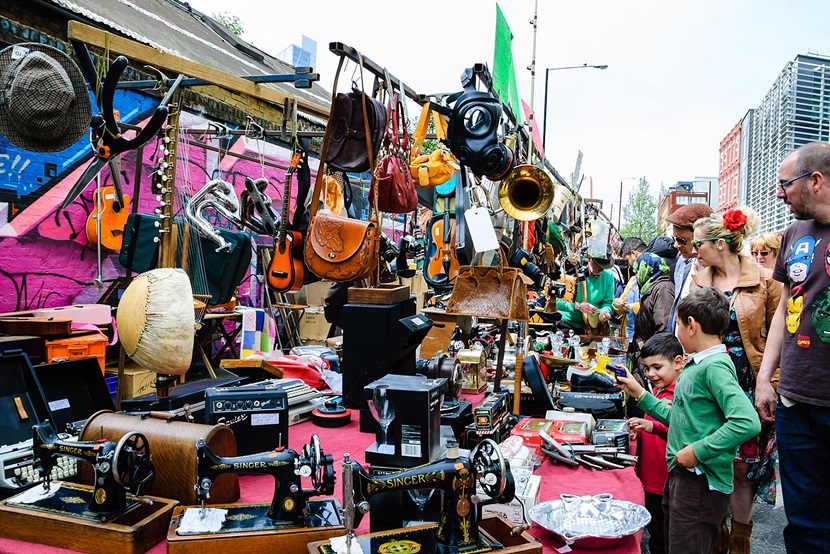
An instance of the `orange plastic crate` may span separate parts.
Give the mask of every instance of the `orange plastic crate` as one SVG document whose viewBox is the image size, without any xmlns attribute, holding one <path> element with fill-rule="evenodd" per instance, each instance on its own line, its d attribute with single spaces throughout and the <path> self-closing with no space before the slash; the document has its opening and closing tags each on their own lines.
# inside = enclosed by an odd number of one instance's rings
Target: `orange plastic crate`
<svg viewBox="0 0 830 554">
<path fill-rule="evenodd" d="M 93 356 L 97 358 L 102 372 L 103 373 L 105 369 L 105 360 L 106 348 L 108 340 L 103 333 L 93 333 L 85 335 L 73 336 L 61 339 L 46 341 L 46 346 L 47 362 L 70 360 Z"/>
</svg>

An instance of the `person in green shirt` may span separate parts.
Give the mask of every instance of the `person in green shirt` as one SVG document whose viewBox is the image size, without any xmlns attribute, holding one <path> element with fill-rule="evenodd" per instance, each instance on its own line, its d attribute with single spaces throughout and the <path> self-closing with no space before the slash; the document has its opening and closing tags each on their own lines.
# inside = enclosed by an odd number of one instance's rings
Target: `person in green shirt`
<svg viewBox="0 0 830 554">
<path fill-rule="evenodd" d="M 606 322 L 612 318 L 615 287 L 614 277 L 609 270 L 615 263 L 609 246 L 609 253 L 607 258 L 589 258 L 587 265 L 586 284 L 587 298 L 583 298 L 581 286 L 577 284 L 573 302 L 568 302 L 561 299 L 557 299 L 557 308 L 562 317 L 560 325 L 574 330 L 575 334 L 584 334 L 584 317 L 596 317 L 599 322 Z"/>
<path fill-rule="evenodd" d="M 644 389 L 630 373 L 617 378 L 619 387 L 636 399 L 638 407 L 668 427 L 666 454 L 669 474 L 664 491 L 664 533 L 669 552 L 709 554 L 723 519 L 726 515 L 733 486 L 733 460 L 738 446 L 760 432 L 760 423 L 754 408 L 739 385 L 736 370 L 722 342 L 722 335 L 729 323 L 729 301 L 723 293 L 711 286 L 695 290 L 678 303 L 677 310 L 677 333 L 689 359 L 677 381 L 672 405 L 659 400 Z"/>
</svg>

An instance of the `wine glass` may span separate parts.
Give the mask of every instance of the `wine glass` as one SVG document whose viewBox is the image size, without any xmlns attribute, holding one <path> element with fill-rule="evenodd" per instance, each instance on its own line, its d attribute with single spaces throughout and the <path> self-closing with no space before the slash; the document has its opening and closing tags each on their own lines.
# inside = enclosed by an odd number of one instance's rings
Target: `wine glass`
<svg viewBox="0 0 830 554">
<path fill-rule="evenodd" d="M 382 433 L 382 438 L 377 451 L 389 453 L 390 449 L 394 454 L 394 447 L 387 444 L 387 436 L 388 428 L 395 417 L 395 411 L 394 402 L 388 397 L 389 385 L 381 384 L 374 387 L 371 403 L 370 401 L 369 406 L 370 411 L 381 427 Z"/>
<path fill-rule="evenodd" d="M 424 522 L 424 511 L 426 503 L 428 502 L 433 494 L 435 489 L 431 488 L 425 488 L 421 489 L 412 489 L 408 490 L 408 494 L 417 505 L 419 513 L 419 522 Z"/>
</svg>

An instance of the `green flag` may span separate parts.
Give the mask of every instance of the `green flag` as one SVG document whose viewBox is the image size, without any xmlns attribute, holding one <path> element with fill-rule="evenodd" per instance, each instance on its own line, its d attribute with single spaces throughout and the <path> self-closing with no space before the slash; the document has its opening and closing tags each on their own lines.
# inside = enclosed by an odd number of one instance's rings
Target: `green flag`
<svg viewBox="0 0 830 554">
<path fill-rule="evenodd" d="M 510 106 L 517 120 L 521 121 L 519 110 L 519 98 L 511 46 L 513 35 L 500 7 L 496 3 L 496 18 L 495 41 L 493 71 L 493 88 L 496 94 L 502 102 Z"/>
</svg>

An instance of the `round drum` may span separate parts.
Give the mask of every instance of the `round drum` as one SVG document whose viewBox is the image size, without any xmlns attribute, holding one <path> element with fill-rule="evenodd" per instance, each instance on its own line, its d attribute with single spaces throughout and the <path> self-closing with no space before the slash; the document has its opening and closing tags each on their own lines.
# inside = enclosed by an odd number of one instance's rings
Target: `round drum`
<svg viewBox="0 0 830 554">
<path fill-rule="evenodd" d="M 101 438 L 116 442 L 129 433 L 138 432 L 146 436 L 155 470 L 155 477 L 150 489 L 141 493 L 160 497 L 174 499 L 186 505 L 194 505 L 197 499 L 194 487 L 197 481 L 196 470 L 196 443 L 201 437 L 217 455 L 225 457 L 237 455 L 236 440 L 232 430 L 226 425 L 208 425 L 121 414 L 105 410 L 97 412 L 89 418 L 80 433 L 79 442 L 95 441 Z M 238 501 L 240 493 L 237 474 L 227 473 L 219 476 L 210 491 L 209 504 L 218 504 Z M 79 464 L 79 475 L 84 483 L 92 483 L 92 472 L 88 464 Z"/>
<path fill-rule="evenodd" d="M 189 279 L 183 270 L 176 268 L 159 268 L 138 275 L 125 290 L 119 303 L 116 316 L 119 336 L 126 353 L 135 361 L 149 370 L 165 374 L 182 375 L 189 369 L 192 359 L 195 319 L 192 290 Z"/>
</svg>

